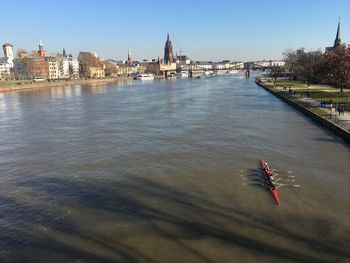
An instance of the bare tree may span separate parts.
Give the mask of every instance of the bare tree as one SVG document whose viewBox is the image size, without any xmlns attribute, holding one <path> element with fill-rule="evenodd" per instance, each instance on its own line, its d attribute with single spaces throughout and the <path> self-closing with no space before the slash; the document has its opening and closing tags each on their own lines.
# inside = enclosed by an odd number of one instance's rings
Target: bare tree
<svg viewBox="0 0 350 263">
<path fill-rule="evenodd" d="M 115 63 L 110 61 L 104 61 L 103 63 L 105 66 L 105 75 L 107 76 L 111 76 L 116 75 L 118 71 Z"/>
<path fill-rule="evenodd" d="M 287 49 L 283 54 L 285 62 L 285 68 L 287 71 L 289 73 L 295 78 L 294 74 L 297 66 L 297 53 L 295 50 L 291 49 Z"/>
<path fill-rule="evenodd" d="M 275 80 L 273 81 L 276 82 L 277 78 L 282 76 L 285 72 L 285 68 L 280 66 L 272 66 L 270 69 L 270 73 L 271 77 Z"/>
<path fill-rule="evenodd" d="M 343 88 L 346 82 L 350 80 L 350 48 L 348 48 L 344 45 L 340 45 L 340 46 L 335 49 L 336 50 L 326 52 L 325 56 L 326 58 L 326 65 L 325 67 L 327 71 L 329 79 L 334 82 L 334 84 L 341 88 L 340 92 L 343 92 Z"/>
<path fill-rule="evenodd" d="M 312 82 L 317 82 L 321 80 L 319 74 L 322 68 L 324 63 L 324 59 L 323 54 L 320 50 L 316 51 L 305 52 L 304 48 L 296 51 L 295 55 L 293 55 L 293 73 L 295 77 L 300 80 L 305 81 L 308 85 Z"/>
<path fill-rule="evenodd" d="M 16 53 L 16 57 L 19 58 L 23 58 L 28 56 L 30 54 L 25 50 L 20 48 L 18 49 L 17 49 Z"/>
</svg>

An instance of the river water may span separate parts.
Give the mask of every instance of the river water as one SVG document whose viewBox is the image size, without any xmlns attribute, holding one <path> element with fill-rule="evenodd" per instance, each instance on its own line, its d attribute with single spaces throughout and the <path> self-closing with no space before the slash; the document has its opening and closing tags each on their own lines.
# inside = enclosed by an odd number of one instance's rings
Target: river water
<svg viewBox="0 0 350 263">
<path fill-rule="evenodd" d="M 64 87 L 0 94 L 0 262 L 350 262 L 350 200 L 350 148 L 339 138 L 316 124 L 256 85 L 253 79 L 246 79 L 237 74 L 212 78 L 141 82 L 137 81 L 105 85 Z M 286 186 L 279 188 L 280 205 L 276 205 L 270 192 L 258 183 L 259 161 L 264 158 Z"/>
</svg>

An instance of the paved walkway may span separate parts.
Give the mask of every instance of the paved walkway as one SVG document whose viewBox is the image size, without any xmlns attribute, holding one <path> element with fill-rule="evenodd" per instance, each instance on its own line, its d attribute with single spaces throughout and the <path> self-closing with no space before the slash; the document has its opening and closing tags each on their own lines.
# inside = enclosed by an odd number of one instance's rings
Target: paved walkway
<svg viewBox="0 0 350 263">
<path fill-rule="evenodd" d="M 283 90 L 283 88 L 281 87 L 276 87 L 275 85 L 275 89 L 276 88 L 288 95 L 298 99 L 300 101 L 306 102 L 313 106 L 318 107 L 319 107 L 320 110 L 324 111 L 327 117 L 325 117 L 325 118 L 343 128 L 347 130 L 350 130 L 350 113 L 349 111 L 339 114 L 337 110 L 336 112 L 335 105 L 333 105 L 334 109 L 333 110 L 329 107 L 321 108 L 320 106 L 321 100 L 316 99 L 307 97 L 300 97 L 300 94 L 295 95 L 289 94 L 288 90 Z M 328 87 L 324 87 L 326 92 Z M 320 86 L 317 86 L 317 89 L 320 89 Z M 332 91 L 334 92 L 334 88 Z M 316 89 L 316 84 L 315 87 Z"/>
</svg>

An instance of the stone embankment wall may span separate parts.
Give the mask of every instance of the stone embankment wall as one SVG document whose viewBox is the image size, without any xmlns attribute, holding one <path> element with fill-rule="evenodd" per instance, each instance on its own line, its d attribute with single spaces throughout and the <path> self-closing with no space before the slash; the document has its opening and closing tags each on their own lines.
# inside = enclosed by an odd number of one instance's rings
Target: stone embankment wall
<svg viewBox="0 0 350 263">
<path fill-rule="evenodd" d="M 132 77 L 122 77 L 118 78 L 98 79 L 91 79 L 71 80 L 67 81 L 51 82 L 34 82 L 36 83 L 18 85 L 6 86 L 0 87 L 0 92 L 6 91 L 27 90 L 36 89 L 47 88 L 63 86 L 79 85 L 90 84 L 101 84 L 117 82 L 122 81 L 132 80 Z"/>
<path fill-rule="evenodd" d="M 310 118 L 314 121 L 330 130 L 342 138 L 348 143 L 350 144 L 350 132 L 324 118 L 318 114 L 306 108 L 294 101 L 290 99 L 284 95 L 279 92 L 274 91 L 270 88 L 262 83 L 256 81 L 256 84 L 263 88 L 274 95 L 290 105 Z"/>
</svg>

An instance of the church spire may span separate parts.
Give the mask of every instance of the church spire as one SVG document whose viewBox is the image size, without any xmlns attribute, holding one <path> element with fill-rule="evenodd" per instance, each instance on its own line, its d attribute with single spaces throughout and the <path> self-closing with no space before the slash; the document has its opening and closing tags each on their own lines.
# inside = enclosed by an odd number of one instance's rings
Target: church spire
<svg viewBox="0 0 350 263">
<path fill-rule="evenodd" d="M 128 48 L 128 53 L 127 62 L 130 63 L 132 62 L 131 50 L 129 49 Z"/>
<path fill-rule="evenodd" d="M 336 37 L 334 43 L 334 48 L 335 48 L 341 45 L 340 30 L 340 18 L 339 18 L 337 30 Z"/>
</svg>

